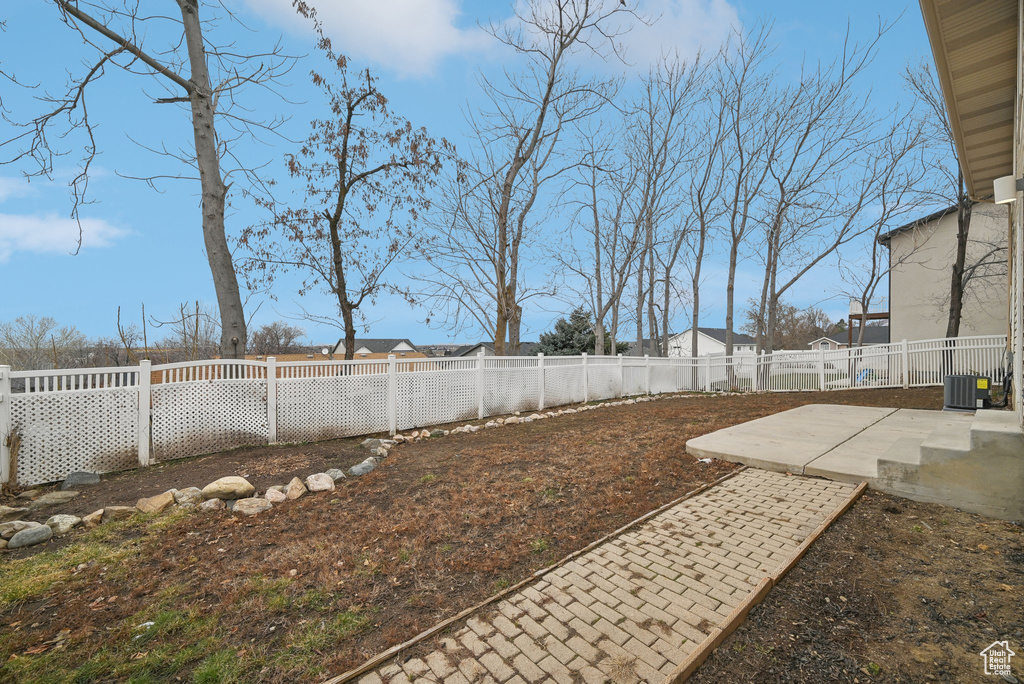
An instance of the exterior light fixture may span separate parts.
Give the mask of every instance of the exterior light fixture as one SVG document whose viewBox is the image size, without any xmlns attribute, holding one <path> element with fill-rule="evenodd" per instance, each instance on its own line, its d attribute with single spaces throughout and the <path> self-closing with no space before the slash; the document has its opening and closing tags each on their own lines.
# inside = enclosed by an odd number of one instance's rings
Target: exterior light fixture
<svg viewBox="0 0 1024 684">
<path fill-rule="evenodd" d="M 997 204 L 1005 204 L 1013 202 L 1017 200 L 1017 193 L 1024 192 L 1024 178 L 1018 179 L 1011 175 L 998 178 L 993 181 L 994 201 Z"/>
</svg>

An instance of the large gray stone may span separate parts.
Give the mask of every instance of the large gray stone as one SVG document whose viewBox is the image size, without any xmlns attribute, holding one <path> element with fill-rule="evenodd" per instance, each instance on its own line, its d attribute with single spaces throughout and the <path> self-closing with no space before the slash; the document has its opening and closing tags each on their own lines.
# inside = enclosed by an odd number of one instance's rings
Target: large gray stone
<svg viewBox="0 0 1024 684">
<path fill-rule="evenodd" d="M 361 476 L 369 473 L 377 466 L 377 460 L 371 457 L 354 466 L 349 469 L 349 475 L 356 476 Z"/>
<path fill-rule="evenodd" d="M 23 530 L 41 526 L 41 523 L 30 521 L 17 520 L 3 523 L 0 523 L 0 538 L 9 539 L 19 532 Z"/>
<path fill-rule="evenodd" d="M 204 499 L 211 499 L 215 498 L 223 500 L 239 499 L 249 497 L 255 492 L 255 487 L 244 478 L 239 476 L 228 476 L 219 479 L 209 484 L 203 488 L 202 492 Z"/>
<path fill-rule="evenodd" d="M 86 486 L 92 486 L 100 483 L 100 476 L 95 473 L 83 471 L 75 471 L 67 475 L 60 488 L 62 490 L 71 490 Z"/>
<path fill-rule="evenodd" d="M 235 501 L 231 512 L 248 516 L 253 516 L 273 508 L 273 504 L 265 498 L 243 498 Z"/>
<path fill-rule="evenodd" d="M 12 536 L 8 542 L 8 548 L 13 549 L 35 545 L 45 542 L 52 538 L 53 532 L 50 527 L 43 525 L 38 525 L 40 526 L 24 529 Z"/>
<path fill-rule="evenodd" d="M 342 479 L 346 479 L 345 473 L 339 469 L 335 468 L 333 469 L 329 469 L 325 472 L 332 480 L 336 482 Z"/>
<path fill-rule="evenodd" d="M 36 499 L 30 504 L 29 508 L 33 510 L 46 507 L 68 503 L 80 493 L 76 491 L 65 490 L 63 491 L 56 491 L 45 494 Z"/>
<path fill-rule="evenodd" d="M 199 505 L 199 510 L 206 512 L 209 512 L 226 509 L 226 505 L 224 501 L 220 499 L 211 499 L 205 501 Z"/>
<path fill-rule="evenodd" d="M 81 523 L 83 521 L 78 516 L 63 514 L 58 514 L 47 519 L 46 524 L 53 532 L 55 536 L 63 535 Z"/>
<path fill-rule="evenodd" d="M 0 523 L 9 522 L 9 521 L 18 520 L 21 516 L 29 511 L 29 509 L 25 507 L 16 507 L 0 506 Z"/>
<path fill-rule="evenodd" d="M 335 488 L 334 480 L 330 476 L 325 473 L 316 473 L 307 477 L 305 483 L 307 488 L 310 492 L 333 491 Z"/>
<path fill-rule="evenodd" d="M 199 505 L 203 500 L 202 490 L 196 487 L 190 487 L 174 492 L 174 500 L 177 505 L 191 508 Z"/>
<path fill-rule="evenodd" d="M 363 440 L 359 445 L 370 450 L 377 448 L 381 445 L 381 440 L 376 438 L 370 438 Z"/>
</svg>

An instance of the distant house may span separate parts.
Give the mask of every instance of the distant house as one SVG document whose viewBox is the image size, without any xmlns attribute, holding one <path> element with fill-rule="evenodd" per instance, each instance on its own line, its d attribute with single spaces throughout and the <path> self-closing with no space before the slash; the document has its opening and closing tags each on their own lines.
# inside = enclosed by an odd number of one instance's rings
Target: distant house
<svg viewBox="0 0 1024 684">
<path fill-rule="evenodd" d="M 362 339 L 356 338 L 355 343 L 354 359 L 378 359 L 387 358 L 391 353 L 400 358 L 426 358 L 426 355 L 421 352 L 407 339 L 386 339 L 368 338 Z M 340 339 L 333 349 L 334 358 L 344 358 L 345 350 L 345 339 Z"/>
<path fill-rule="evenodd" d="M 957 208 L 953 206 L 909 223 L 881 236 L 878 240 L 889 248 L 889 290 L 891 339 L 895 341 L 944 338 L 947 326 L 951 272 L 956 250 L 958 226 Z M 966 263 L 968 267 L 982 262 L 966 289 L 959 334 L 963 336 L 1006 334 L 1009 295 L 1006 285 L 1006 250 L 1008 242 L 1008 217 L 1005 205 L 975 203 L 972 208 Z"/>
<path fill-rule="evenodd" d="M 475 357 L 482 351 L 485 356 L 495 356 L 494 347 L 493 342 L 477 342 L 479 343 L 463 345 L 455 349 L 451 354 L 452 357 Z M 521 342 L 518 356 L 532 356 L 536 354 L 534 350 L 538 343 L 536 342 Z"/>
<path fill-rule="evenodd" d="M 696 332 L 697 342 L 697 356 L 723 355 L 726 350 L 725 339 L 726 330 L 722 328 L 715 328 L 699 327 Z M 669 357 L 691 357 L 693 329 L 690 329 L 669 338 Z M 755 340 L 752 336 L 734 331 L 733 338 L 733 354 L 753 354 L 755 350 Z"/>
<path fill-rule="evenodd" d="M 859 328 L 855 326 L 852 335 L 854 347 L 861 346 L 871 346 L 890 343 L 890 327 L 886 325 L 869 325 L 864 328 L 864 333 L 860 340 L 860 344 L 858 346 Z M 810 349 L 815 350 L 823 349 L 830 351 L 849 348 L 849 333 L 845 330 L 834 334 L 821 337 L 809 343 Z"/>
</svg>

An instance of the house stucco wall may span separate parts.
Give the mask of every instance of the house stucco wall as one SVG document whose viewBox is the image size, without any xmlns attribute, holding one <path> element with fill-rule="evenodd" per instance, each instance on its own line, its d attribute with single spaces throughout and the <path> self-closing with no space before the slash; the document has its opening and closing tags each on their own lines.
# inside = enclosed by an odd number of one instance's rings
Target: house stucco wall
<svg viewBox="0 0 1024 684">
<path fill-rule="evenodd" d="M 913 230 L 908 230 L 893 236 L 890 245 L 890 337 L 891 341 L 945 338 L 948 315 L 950 278 L 956 247 L 957 217 L 955 212 Z M 991 276 L 974 279 L 968 286 L 965 297 L 959 336 L 1005 334 L 1007 330 L 1008 296 L 1004 269 L 1000 269 Z M 967 264 L 974 263 L 994 245 L 1005 246 L 1007 242 L 1007 210 L 1006 206 L 981 203 L 973 207 L 967 258 Z"/>
</svg>

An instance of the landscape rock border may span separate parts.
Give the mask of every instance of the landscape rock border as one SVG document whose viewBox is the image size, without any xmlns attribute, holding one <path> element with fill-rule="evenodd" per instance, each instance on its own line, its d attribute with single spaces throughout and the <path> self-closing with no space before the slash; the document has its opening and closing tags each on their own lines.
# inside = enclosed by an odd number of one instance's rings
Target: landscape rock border
<svg viewBox="0 0 1024 684">
<path fill-rule="evenodd" d="M 517 412 L 510 416 L 493 418 L 482 425 L 469 423 L 452 429 L 418 429 L 406 434 L 397 434 L 390 438 L 366 438 L 360 444 L 372 454 L 346 471 L 335 468 L 309 475 L 304 481 L 295 476 L 288 484 L 269 486 L 262 496 L 258 496 L 255 487 L 241 475 L 229 475 L 209 483 L 202 489 L 192 486 L 181 489 L 171 489 L 156 495 L 139 499 L 135 506 L 107 506 L 82 517 L 60 514 L 51 515 L 45 524 L 17 519 L 20 515 L 42 508 L 68 502 L 79 493 L 69 486 L 90 486 L 99 482 L 99 474 L 83 472 L 72 472 L 57 491 L 32 497 L 28 507 L 14 508 L 0 505 L 0 549 L 12 549 L 40 544 L 65 534 L 78 527 L 89 529 L 110 521 L 127 519 L 138 513 L 157 515 L 173 508 L 181 510 L 196 509 L 205 513 L 227 509 L 240 515 L 255 516 L 273 508 L 277 504 L 297 499 L 309 493 L 336 491 L 336 483 L 350 476 L 358 477 L 374 471 L 396 445 L 506 426 L 525 424 L 540 420 L 605 408 L 669 399 L 709 396 L 705 394 L 669 394 L 656 396 L 649 395 L 582 405 L 557 410 L 537 411 L 527 415 Z"/>
</svg>

